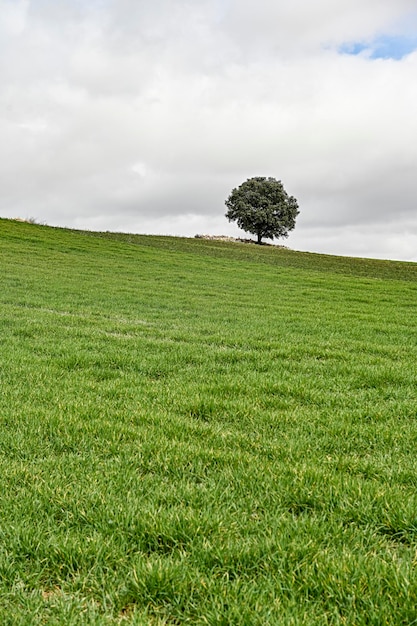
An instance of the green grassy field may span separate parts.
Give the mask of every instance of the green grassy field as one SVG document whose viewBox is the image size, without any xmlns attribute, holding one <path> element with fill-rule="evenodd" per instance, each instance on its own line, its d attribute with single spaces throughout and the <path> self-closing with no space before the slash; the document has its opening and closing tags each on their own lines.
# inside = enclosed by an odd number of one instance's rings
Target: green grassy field
<svg viewBox="0 0 417 626">
<path fill-rule="evenodd" d="M 302 253 L 271 247 L 188 239 L 79 232 L 0 220 L 0 472 L 0 624 L 5 625 L 151 624 L 406 625 L 417 624 L 417 346 L 415 320 L 417 301 L 417 264 L 352 259 Z"/>
</svg>

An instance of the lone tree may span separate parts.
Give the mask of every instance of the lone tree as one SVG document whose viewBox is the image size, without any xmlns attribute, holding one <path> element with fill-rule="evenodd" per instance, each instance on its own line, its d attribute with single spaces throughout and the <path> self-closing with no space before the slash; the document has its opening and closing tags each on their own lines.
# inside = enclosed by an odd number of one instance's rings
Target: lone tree
<svg viewBox="0 0 417 626">
<path fill-rule="evenodd" d="M 296 217 L 299 213 L 297 200 L 293 197 L 288 195 L 281 182 L 271 177 L 255 177 L 249 179 L 233 190 L 225 203 L 228 209 L 226 215 L 229 221 L 236 221 L 239 228 L 247 232 L 257 235 L 257 243 L 261 244 L 262 238 L 273 239 L 277 237 L 288 237 L 288 232 L 294 229 Z"/>
</svg>

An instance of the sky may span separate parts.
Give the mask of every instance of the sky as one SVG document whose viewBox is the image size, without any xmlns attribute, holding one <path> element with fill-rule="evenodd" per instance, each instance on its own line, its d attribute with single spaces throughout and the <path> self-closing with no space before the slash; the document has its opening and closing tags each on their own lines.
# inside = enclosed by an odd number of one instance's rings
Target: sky
<svg viewBox="0 0 417 626">
<path fill-rule="evenodd" d="M 296 250 L 355 256 L 417 261 L 417 0 L 180 0 L 0 0 L 0 217 L 32 218 L 50 225 L 82 229 L 190 236 L 197 234 L 248 236 L 225 218 L 225 200 L 233 189 L 252 176 L 271 176 L 282 181 L 287 192 L 297 198 L 300 210 L 296 227 L 287 240 L 274 241 Z"/>
</svg>

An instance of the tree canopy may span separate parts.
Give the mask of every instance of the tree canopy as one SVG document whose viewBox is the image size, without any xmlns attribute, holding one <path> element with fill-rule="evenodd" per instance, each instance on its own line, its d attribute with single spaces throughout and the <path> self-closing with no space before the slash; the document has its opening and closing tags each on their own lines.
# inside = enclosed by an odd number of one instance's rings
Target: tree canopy
<svg viewBox="0 0 417 626">
<path fill-rule="evenodd" d="M 233 190 L 225 203 L 227 207 L 226 217 L 231 221 L 236 221 L 239 228 L 249 233 L 257 235 L 257 243 L 261 243 L 263 238 L 272 239 L 280 237 L 288 237 L 288 232 L 294 229 L 296 217 L 299 213 L 297 200 L 292 196 L 288 195 L 281 182 L 271 177 L 255 177 L 249 179 Z"/>
</svg>

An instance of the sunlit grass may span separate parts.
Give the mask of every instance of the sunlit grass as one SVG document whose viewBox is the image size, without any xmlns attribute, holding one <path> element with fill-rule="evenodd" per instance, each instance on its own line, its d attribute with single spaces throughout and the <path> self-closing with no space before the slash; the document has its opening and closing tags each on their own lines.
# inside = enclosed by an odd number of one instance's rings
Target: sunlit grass
<svg viewBox="0 0 417 626">
<path fill-rule="evenodd" d="M 416 265 L 309 255 L 275 248 L 171 238 L 74 232 L 0 220 L 0 384 L 0 466 L 1 470 L 0 615 L 1 624 L 390 624 L 411 624 L 417 620 L 417 477 L 416 341 L 413 316 L 417 298 Z"/>
</svg>

